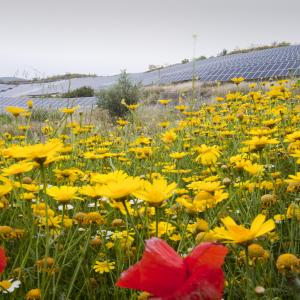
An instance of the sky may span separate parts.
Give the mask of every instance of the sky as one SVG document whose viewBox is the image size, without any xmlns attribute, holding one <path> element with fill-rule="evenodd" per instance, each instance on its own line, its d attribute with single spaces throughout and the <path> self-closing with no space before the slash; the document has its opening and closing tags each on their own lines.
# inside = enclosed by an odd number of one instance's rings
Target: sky
<svg viewBox="0 0 300 300">
<path fill-rule="evenodd" d="M 125 69 L 129 72 L 141 72 L 147 70 L 150 64 L 160 65 L 177 63 L 186 58 L 192 59 L 194 51 L 196 56 L 215 56 L 224 49 L 246 48 L 252 45 L 270 44 L 275 41 L 286 41 L 300 45 L 300 20 L 299 16 L 300 0 L 169 0 L 4 0 L 0 0 L 0 76 L 16 76 L 25 78 L 42 77 L 69 72 L 92 73 L 99 75 L 114 75 Z"/>
</svg>

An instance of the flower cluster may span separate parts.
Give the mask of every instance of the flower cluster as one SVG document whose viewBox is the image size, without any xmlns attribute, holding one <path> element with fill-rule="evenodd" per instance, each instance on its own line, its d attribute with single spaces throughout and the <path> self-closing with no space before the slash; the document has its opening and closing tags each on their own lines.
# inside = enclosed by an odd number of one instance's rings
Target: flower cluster
<svg viewBox="0 0 300 300">
<path fill-rule="evenodd" d="M 145 123 L 141 117 L 143 102 L 131 106 L 120 99 L 130 112 L 126 118 L 114 120 L 115 124 L 110 130 L 100 130 L 98 124 L 103 120 L 91 120 L 90 115 L 76 107 L 61 108 L 57 113 L 62 117 L 54 122 L 51 118 L 37 125 L 32 119 L 34 100 L 28 100 L 28 108 L 6 107 L 12 122 L 10 130 L 0 132 L 0 239 L 6 255 L 0 247 L 0 294 L 11 293 L 12 299 L 142 299 L 253 299 L 258 295 L 265 299 L 295 299 L 299 292 L 300 188 L 300 82 L 290 80 L 250 83 L 248 90 L 243 78 L 233 78 L 229 92 L 221 95 L 208 105 L 189 100 L 189 96 L 183 92 L 178 99 L 158 99 L 156 108 L 160 113 L 159 122 Z"/>
</svg>

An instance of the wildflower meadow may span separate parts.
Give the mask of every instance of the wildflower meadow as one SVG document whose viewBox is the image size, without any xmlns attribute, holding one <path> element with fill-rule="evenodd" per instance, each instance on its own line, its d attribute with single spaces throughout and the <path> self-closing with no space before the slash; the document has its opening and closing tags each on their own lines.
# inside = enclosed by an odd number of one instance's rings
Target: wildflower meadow
<svg viewBox="0 0 300 300">
<path fill-rule="evenodd" d="M 160 122 L 144 123 L 137 113 L 143 106 L 143 100 L 134 105 L 118 99 L 128 111 L 127 117 L 115 120 L 113 130 L 100 130 L 101 119 L 87 120 L 78 106 L 61 108 L 62 118 L 57 122 L 45 121 L 39 130 L 33 128 L 31 117 L 35 99 L 28 101 L 28 109 L 10 106 L 5 109 L 14 120 L 10 131 L 1 131 L 0 208 L 0 287 L 1 299 L 46 299 L 59 300 L 88 299 L 159 299 L 163 300 L 264 299 L 300 299 L 300 194 L 300 82 L 295 80 L 284 80 L 249 83 L 247 93 L 239 88 L 243 78 L 233 78 L 226 94 L 215 99 L 210 104 L 190 100 L 183 94 L 177 99 L 157 99 L 157 105 L 163 116 Z"/>
</svg>

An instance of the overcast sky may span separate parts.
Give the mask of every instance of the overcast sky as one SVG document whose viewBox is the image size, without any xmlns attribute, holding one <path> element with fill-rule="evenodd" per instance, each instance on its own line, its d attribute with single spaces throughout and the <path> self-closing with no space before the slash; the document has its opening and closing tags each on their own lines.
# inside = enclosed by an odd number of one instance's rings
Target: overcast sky
<svg viewBox="0 0 300 300">
<path fill-rule="evenodd" d="M 122 68 L 130 72 L 138 72 L 146 70 L 149 64 L 170 64 L 179 62 L 184 58 L 191 58 L 193 54 L 193 34 L 197 34 L 196 55 L 212 56 L 217 54 L 224 48 L 231 50 L 237 47 L 243 48 L 252 45 L 270 44 L 274 41 L 287 41 L 300 44 L 300 0 L 159 0 L 0 0 L 0 76 L 17 76 L 21 77 L 42 76 L 72 72 L 93 73 L 104 75 L 119 73 Z"/>
</svg>

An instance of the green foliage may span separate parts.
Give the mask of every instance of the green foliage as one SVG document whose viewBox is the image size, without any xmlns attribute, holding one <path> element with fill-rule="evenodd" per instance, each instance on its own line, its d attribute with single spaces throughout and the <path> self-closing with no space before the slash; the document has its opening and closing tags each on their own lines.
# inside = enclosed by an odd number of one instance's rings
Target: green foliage
<svg viewBox="0 0 300 300">
<path fill-rule="evenodd" d="M 130 79 L 126 71 L 122 71 L 118 81 L 115 85 L 108 89 L 100 91 L 97 96 L 98 96 L 98 106 L 103 109 L 108 110 L 111 117 L 123 117 L 128 111 L 127 107 L 121 103 L 123 98 L 128 105 L 137 103 L 140 97 L 141 93 L 141 84 L 133 84 Z"/>
<path fill-rule="evenodd" d="M 57 121 L 61 120 L 63 114 L 56 110 L 52 110 L 48 109 L 37 108 L 32 110 L 31 119 L 31 121 L 40 122 L 44 122 L 47 120 L 53 121 Z"/>
<path fill-rule="evenodd" d="M 0 123 L 1 125 L 10 124 L 14 121 L 14 118 L 6 113 L 1 113 L 0 116 Z"/>
<path fill-rule="evenodd" d="M 60 80 L 68 80 L 76 78 L 97 77 L 96 76 L 98 75 L 94 74 L 90 74 L 72 73 L 66 73 L 66 74 L 50 76 L 45 78 L 34 78 L 30 81 L 33 83 L 39 83 L 52 82 Z"/>
<path fill-rule="evenodd" d="M 184 64 L 189 63 L 189 59 L 186 58 L 182 60 L 181 63 Z"/>
<path fill-rule="evenodd" d="M 264 45 L 255 47 L 255 46 L 249 48 L 243 49 L 236 49 L 232 51 L 226 53 L 226 55 L 233 54 L 246 53 L 254 51 L 264 50 L 269 49 L 283 47 L 290 46 L 291 44 L 291 43 L 283 41 L 284 42 L 274 42 L 270 45 Z"/>
<path fill-rule="evenodd" d="M 62 94 L 62 97 L 67 98 L 71 98 L 88 97 L 93 97 L 94 95 L 94 90 L 90 87 L 84 86 L 82 87 L 69 92 Z"/>
<path fill-rule="evenodd" d="M 199 60 L 203 60 L 207 59 L 207 57 L 203 55 L 195 59 L 198 61 Z"/>
</svg>

